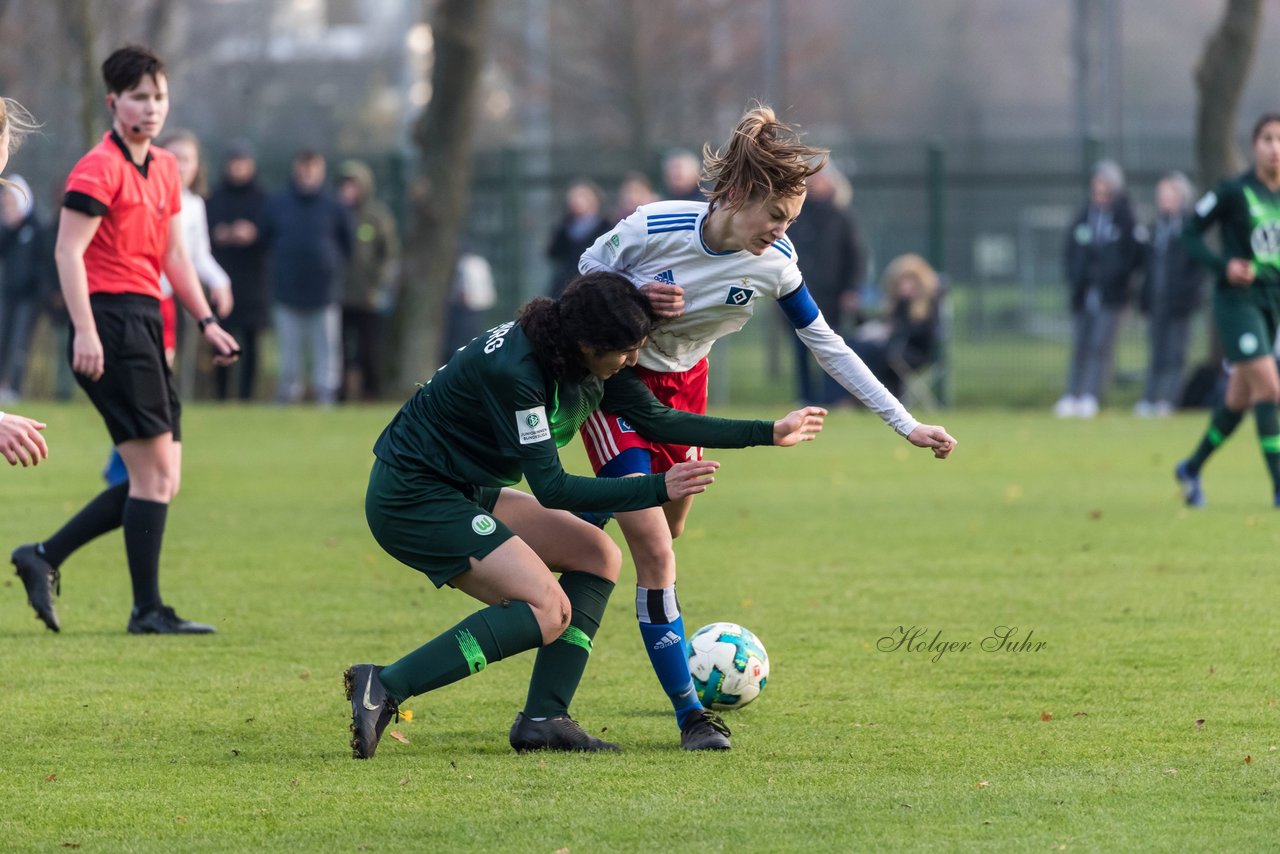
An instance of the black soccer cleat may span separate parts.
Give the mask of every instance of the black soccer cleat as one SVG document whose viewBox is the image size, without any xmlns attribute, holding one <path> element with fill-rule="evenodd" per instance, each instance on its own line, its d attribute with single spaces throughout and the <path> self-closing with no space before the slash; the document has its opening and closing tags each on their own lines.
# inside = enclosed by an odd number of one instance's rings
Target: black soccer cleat
<svg viewBox="0 0 1280 854">
<path fill-rule="evenodd" d="M 730 730 L 718 714 L 706 709 L 700 709 L 691 713 L 681 728 L 681 745 L 683 749 L 692 751 L 705 750 L 729 750 L 731 746 L 729 738 Z"/>
<path fill-rule="evenodd" d="M 216 632 L 215 626 L 187 620 L 179 617 L 170 606 L 161 605 L 141 612 L 135 608 L 131 613 L 127 628 L 130 634 L 211 634 Z"/>
<path fill-rule="evenodd" d="M 41 621 L 52 631 L 60 632 L 60 624 L 53 602 L 55 588 L 60 590 L 60 572 L 40 555 L 34 543 L 17 547 L 11 554 L 11 561 L 26 590 L 28 601 Z"/>
<path fill-rule="evenodd" d="M 374 755 L 384 729 L 393 718 L 399 719 L 398 703 L 390 697 L 379 676 L 382 667 L 367 663 L 352 666 L 344 672 L 344 687 L 352 708 L 351 739 L 350 743 L 353 759 L 367 759 Z"/>
<path fill-rule="evenodd" d="M 509 733 L 509 743 L 519 753 L 537 750 L 549 750 L 573 752 L 621 751 L 620 745 L 591 736 L 575 721 L 567 715 L 553 716 L 540 721 L 525 717 L 523 713 L 518 713 Z"/>
</svg>

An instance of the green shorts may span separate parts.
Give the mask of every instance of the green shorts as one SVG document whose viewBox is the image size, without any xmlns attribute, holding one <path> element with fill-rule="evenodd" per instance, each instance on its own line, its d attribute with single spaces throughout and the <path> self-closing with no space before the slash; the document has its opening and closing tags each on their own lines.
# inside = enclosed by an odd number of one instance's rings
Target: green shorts
<svg viewBox="0 0 1280 854">
<path fill-rule="evenodd" d="M 469 569 L 471 558 L 483 559 L 515 534 L 491 514 L 502 489 L 494 487 L 459 486 L 441 480 L 428 473 L 396 468 L 375 457 L 366 497 L 366 517 L 372 534 L 382 548 L 397 560 L 426 574 L 438 589 Z"/>
<path fill-rule="evenodd" d="M 1271 354 L 1275 343 L 1280 306 L 1270 287 L 1261 292 L 1251 288 L 1220 288 L 1215 292 L 1213 304 L 1214 315 L 1225 358 L 1232 364 L 1254 359 Z"/>
</svg>

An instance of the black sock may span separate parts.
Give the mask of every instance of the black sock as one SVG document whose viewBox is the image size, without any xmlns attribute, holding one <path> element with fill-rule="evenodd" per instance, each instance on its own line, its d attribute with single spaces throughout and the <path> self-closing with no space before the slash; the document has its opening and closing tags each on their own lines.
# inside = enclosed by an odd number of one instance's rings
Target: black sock
<svg viewBox="0 0 1280 854">
<path fill-rule="evenodd" d="M 92 500 L 57 532 L 39 545 L 39 551 L 48 562 L 55 567 L 60 566 L 75 550 L 101 535 L 110 532 L 122 524 L 123 513 L 128 493 L 129 484 L 125 482 L 104 490 Z"/>
<path fill-rule="evenodd" d="M 161 602 L 158 586 L 159 561 L 167 513 L 168 504 L 130 497 L 125 503 L 123 518 L 124 540 L 132 584 L 135 610 L 140 613 L 159 606 Z"/>
</svg>

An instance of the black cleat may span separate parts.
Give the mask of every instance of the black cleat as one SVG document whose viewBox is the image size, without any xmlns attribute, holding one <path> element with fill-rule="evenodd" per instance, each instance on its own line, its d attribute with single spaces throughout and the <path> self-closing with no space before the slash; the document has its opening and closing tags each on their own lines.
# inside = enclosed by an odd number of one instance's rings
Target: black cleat
<svg viewBox="0 0 1280 854">
<path fill-rule="evenodd" d="M 34 543 L 17 547 L 11 554 L 11 561 L 26 590 L 28 601 L 41 621 L 52 631 L 60 632 L 60 623 L 53 604 L 54 589 L 60 589 L 60 572 L 40 555 Z"/>
<path fill-rule="evenodd" d="M 575 751 L 591 752 L 604 751 L 621 751 L 619 745 L 591 736 L 575 721 L 567 715 L 560 715 L 537 721 L 518 713 L 509 734 L 509 743 L 519 753 L 538 750 Z"/>
<path fill-rule="evenodd" d="M 215 626 L 187 620 L 180 618 L 170 606 L 161 605 L 139 613 L 135 608 L 131 614 L 126 631 L 132 634 L 210 634 L 216 632 Z"/>
<path fill-rule="evenodd" d="M 352 756 L 357 759 L 371 758 L 374 754 L 386 725 L 394 718 L 399 719 L 398 704 L 389 695 L 379 676 L 382 667 L 371 664 L 358 664 L 347 669 L 344 674 L 344 684 L 346 695 L 352 706 L 351 740 Z"/>
<path fill-rule="evenodd" d="M 700 709 L 691 713 L 681 728 L 681 745 L 683 749 L 692 751 L 703 750 L 729 750 L 731 746 L 729 738 L 730 730 L 718 714 L 706 709 Z"/>
</svg>

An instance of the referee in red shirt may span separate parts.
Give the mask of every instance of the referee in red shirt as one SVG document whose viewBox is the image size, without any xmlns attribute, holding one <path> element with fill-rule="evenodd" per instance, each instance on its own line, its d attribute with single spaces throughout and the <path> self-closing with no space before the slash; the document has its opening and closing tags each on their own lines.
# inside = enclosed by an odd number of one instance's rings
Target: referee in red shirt
<svg viewBox="0 0 1280 854">
<path fill-rule="evenodd" d="M 233 363 L 240 349 L 212 314 L 184 246 L 179 221 L 180 185 L 175 156 L 150 144 L 161 131 L 169 108 L 167 79 L 162 62 L 145 48 L 127 47 L 115 51 L 102 65 L 113 129 L 76 164 L 67 181 L 55 251 L 58 274 L 74 332 L 70 355 L 75 377 L 98 410 L 129 472 L 129 481 L 102 492 L 46 541 L 18 547 L 11 557 L 38 617 L 54 632 L 60 627 L 53 603 L 53 590 L 60 585 L 59 567 L 80 545 L 122 526 L 135 603 L 127 627 L 130 633 L 186 634 L 214 632 L 214 626 L 184 620 L 162 602 L 158 587 L 159 559 L 169 503 L 179 489 L 181 455 L 180 406 L 164 353 L 159 282 L 161 271 L 168 276 L 178 300 L 197 321 L 202 335 L 214 347 L 216 364 Z"/>
</svg>

